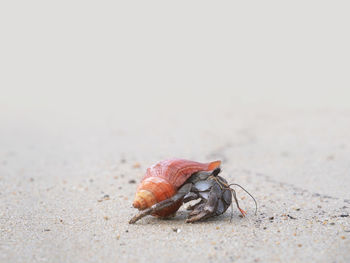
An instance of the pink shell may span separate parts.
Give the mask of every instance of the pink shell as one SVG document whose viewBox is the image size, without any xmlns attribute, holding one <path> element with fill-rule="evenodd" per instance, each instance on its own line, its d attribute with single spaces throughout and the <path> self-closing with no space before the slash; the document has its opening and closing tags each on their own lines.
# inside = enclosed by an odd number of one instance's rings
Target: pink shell
<svg viewBox="0 0 350 263">
<path fill-rule="evenodd" d="M 146 173 L 142 180 L 142 181 L 150 177 L 160 177 L 165 179 L 177 190 L 193 173 L 201 171 L 210 171 L 220 166 L 221 161 L 216 161 L 208 163 L 202 163 L 181 159 L 170 159 L 168 160 L 161 161 L 147 169 Z"/>
</svg>

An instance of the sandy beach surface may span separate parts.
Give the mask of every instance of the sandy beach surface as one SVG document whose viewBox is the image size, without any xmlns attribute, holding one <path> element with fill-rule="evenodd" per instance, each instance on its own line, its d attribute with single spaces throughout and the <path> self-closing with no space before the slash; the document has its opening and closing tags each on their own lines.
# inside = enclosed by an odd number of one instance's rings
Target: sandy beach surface
<svg viewBox="0 0 350 263">
<path fill-rule="evenodd" d="M 252 6 L 247 3 L 226 6 L 162 4 L 114 4 L 102 5 L 72 2 L 56 4 L 22 4 L 2 3 L 3 37 L 1 52 L 0 105 L 0 262 L 296 262 L 350 262 L 350 138 L 349 41 L 347 27 L 350 23 L 346 5 L 293 3 L 289 5 L 260 3 Z M 161 160 L 175 157 L 204 162 L 222 159 L 222 175 L 230 182 L 239 183 L 254 195 L 258 202 L 258 214 L 254 215 L 254 202 L 242 191 L 237 189 L 241 206 L 249 213 L 242 219 L 236 207 L 230 223 L 230 213 L 195 224 L 186 224 L 187 211 L 183 206 L 174 218 L 165 220 L 147 216 L 132 226 L 127 222 L 137 211 L 131 206 L 137 185 L 148 167 Z"/>
<path fill-rule="evenodd" d="M 58 120 L 49 122 L 34 120 L 27 123 L 16 120 L 1 120 L 6 124 L 1 128 L 0 205 L 0 258 L 2 262 L 194 262 L 199 259 L 203 262 L 255 262 L 345 262 L 349 261 L 350 237 L 350 198 L 349 194 L 350 172 L 350 115 L 349 111 L 307 110 L 256 110 L 237 108 L 233 111 L 215 111 L 205 114 L 189 114 L 183 111 L 181 116 L 168 118 L 140 113 L 145 122 L 130 121 L 128 126 L 112 118 L 104 122 L 94 119 L 99 124 L 84 122 L 62 123 Z M 241 184 L 249 190 L 259 202 L 258 214 L 254 216 L 254 204 L 246 194 L 238 190 L 241 206 L 249 212 L 246 218 L 239 217 L 239 212 L 235 208 L 233 222 L 229 223 L 230 213 L 196 224 L 184 223 L 187 211 L 182 208 L 174 219 L 165 220 L 147 217 L 130 226 L 127 221 L 137 212 L 131 206 L 136 187 L 144 173 L 147 167 L 160 160 L 173 157 L 178 157 L 201 161 L 222 160 L 223 175 L 227 180 Z"/>
</svg>

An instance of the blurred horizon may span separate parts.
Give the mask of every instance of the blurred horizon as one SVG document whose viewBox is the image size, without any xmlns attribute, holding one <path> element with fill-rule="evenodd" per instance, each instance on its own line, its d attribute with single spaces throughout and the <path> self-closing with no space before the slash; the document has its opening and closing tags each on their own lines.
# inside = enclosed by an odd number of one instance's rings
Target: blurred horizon
<svg viewBox="0 0 350 263">
<path fill-rule="evenodd" d="M 195 116 L 214 113 L 222 115 L 246 109 L 258 112 L 266 108 L 300 110 L 350 110 L 350 84 L 350 37 L 347 33 L 349 22 L 349 2 L 310 1 L 241 3 L 213 4 L 206 2 L 190 2 L 164 3 L 160 1 L 143 3 L 115 2 L 96 3 L 88 1 L 62 1 L 55 3 L 41 1 L 21 2 L 23 3 L 5 2 L 0 3 L 0 26 L 2 37 L 0 53 L 1 86 L 0 107 L 0 120 L 14 121 L 29 120 L 82 120 L 112 118 L 123 120 L 153 116 L 163 117 L 167 114 L 180 119 L 187 114 Z"/>
</svg>

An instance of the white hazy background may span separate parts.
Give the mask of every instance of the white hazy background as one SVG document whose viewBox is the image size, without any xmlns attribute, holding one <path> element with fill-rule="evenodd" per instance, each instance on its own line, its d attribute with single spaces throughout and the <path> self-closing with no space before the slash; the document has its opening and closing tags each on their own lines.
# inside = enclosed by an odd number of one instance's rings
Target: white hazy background
<svg viewBox="0 0 350 263">
<path fill-rule="evenodd" d="M 161 118 L 205 114 L 215 111 L 219 114 L 232 111 L 235 107 L 244 107 L 248 109 L 273 108 L 312 109 L 350 109 L 350 1 L 172 1 L 0 1 L 0 119 L 3 124 L 16 121 L 82 122 L 93 120 L 107 120 L 112 117 L 121 120 L 132 122 L 152 115 Z"/>
</svg>

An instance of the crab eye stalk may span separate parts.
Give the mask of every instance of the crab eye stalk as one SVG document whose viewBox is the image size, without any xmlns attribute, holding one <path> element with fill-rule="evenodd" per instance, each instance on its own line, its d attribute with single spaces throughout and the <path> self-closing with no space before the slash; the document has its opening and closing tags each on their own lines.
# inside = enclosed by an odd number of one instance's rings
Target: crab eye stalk
<svg viewBox="0 0 350 263">
<path fill-rule="evenodd" d="M 215 176 L 219 176 L 217 175 L 221 172 L 221 168 L 219 167 L 217 168 L 212 172 L 212 176 L 217 177 Z"/>
</svg>

